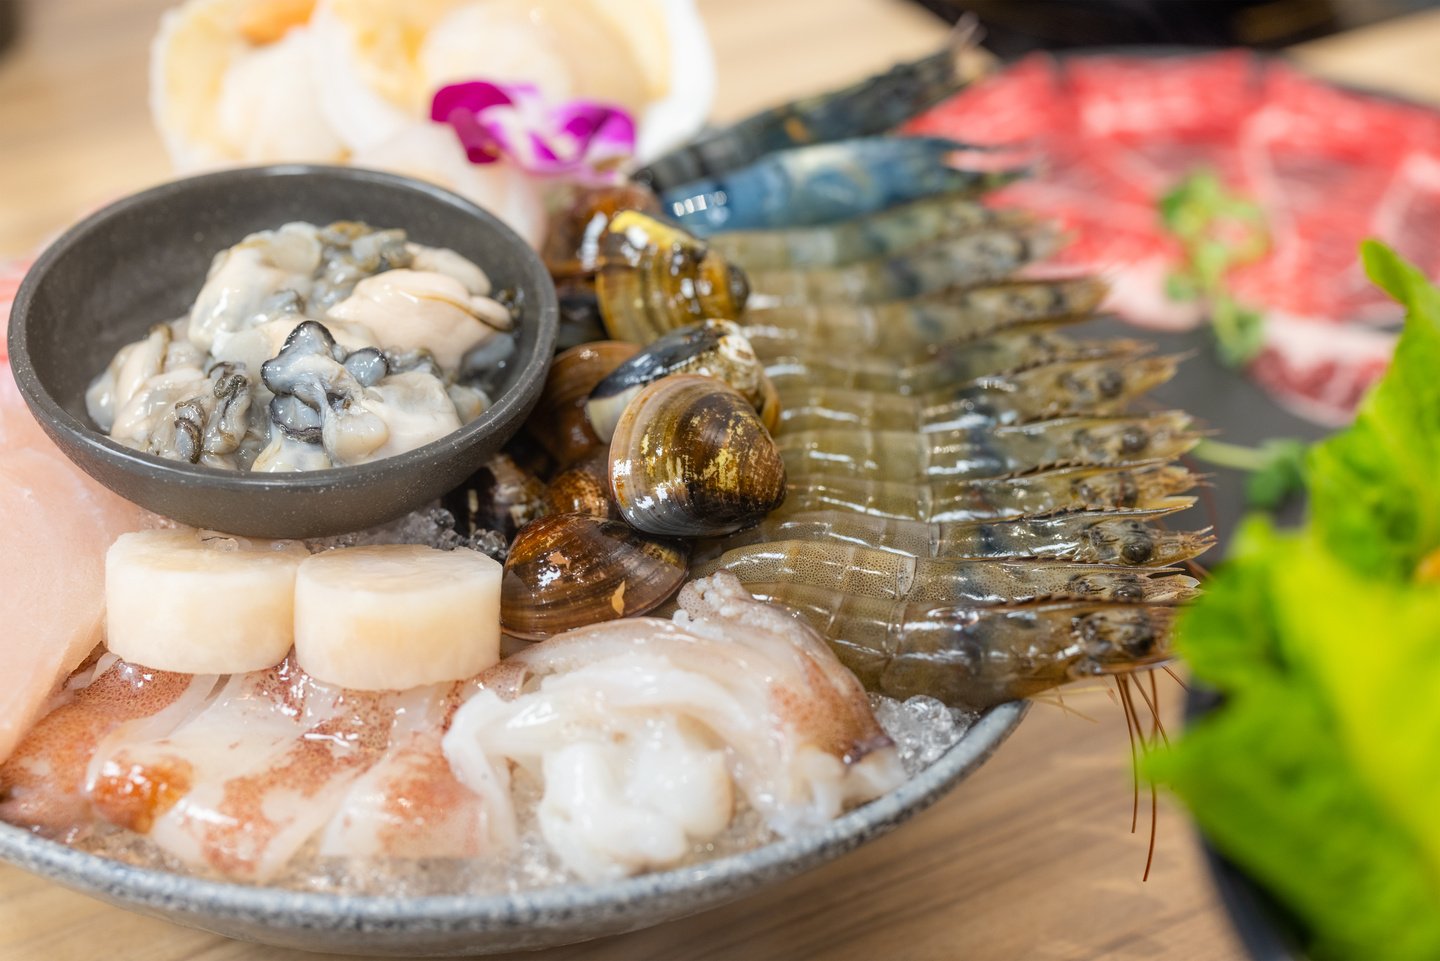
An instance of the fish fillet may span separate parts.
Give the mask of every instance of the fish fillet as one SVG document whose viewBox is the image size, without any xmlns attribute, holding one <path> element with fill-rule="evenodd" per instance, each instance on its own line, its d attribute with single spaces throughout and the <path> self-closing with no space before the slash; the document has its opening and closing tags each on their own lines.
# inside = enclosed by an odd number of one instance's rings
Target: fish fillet
<svg viewBox="0 0 1440 961">
<path fill-rule="evenodd" d="M 49 697 L 102 639 L 105 550 L 120 533 L 140 528 L 142 510 L 97 485 L 62 456 L 40 432 L 15 394 L 8 365 L 0 364 L 0 519 L 0 592 L 7 635 L 6 681 L 0 688 L 0 762 L 4 761 L 39 716 Z"/>
</svg>

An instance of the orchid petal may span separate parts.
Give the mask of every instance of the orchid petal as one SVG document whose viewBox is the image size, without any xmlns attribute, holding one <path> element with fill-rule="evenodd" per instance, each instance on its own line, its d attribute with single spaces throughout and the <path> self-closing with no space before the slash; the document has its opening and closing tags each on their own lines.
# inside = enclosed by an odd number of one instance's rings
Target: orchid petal
<svg viewBox="0 0 1440 961">
<path fill-rule="evenodd" d="M 578 100 L 551 105 L 533 84 L 472 81 L 442 87 L 432 98 L 431 119 L 452 126 L 471 161 L 483 165 L 508 156 L 529 172 L 548 174 L 594 172 L 597 167 L 633 155 L 637 136 L 634 118 L 622 108 L 594 101 Z"/>
</svg>

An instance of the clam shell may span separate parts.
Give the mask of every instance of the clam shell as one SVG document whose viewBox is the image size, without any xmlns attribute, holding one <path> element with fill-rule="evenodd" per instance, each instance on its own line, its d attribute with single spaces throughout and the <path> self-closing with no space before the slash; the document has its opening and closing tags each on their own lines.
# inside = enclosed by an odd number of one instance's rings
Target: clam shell
<svg viewBox="0 0 1440 961">
<path fill-rule="evenodd" d="M 710 318 L 736 319 L 750 294 L 745 274 L 706 244 L 683 230 L 635 210 L 624 210 L 612 217 L 601 238 L 596 288 L 602 319 L 611 338 L 647 345 L 670 330 Z"/>
<path fill-rule="evenodd" d="M 526 526 L 517 535 L 504 566 L 501 591 L 501 623 L 505 632 L 526 639 L 541 639 L 572 628 L 650 611 L 664 602 L 680 587 L 687 575 L 688 544 L 647 536 L 618 521 L 573 512 L 542 518 Z"/>
<path fill-rule="evenodd" d="M 527 430 L 563 468 L 601 445 L 587 420 L 584 405 L 593 387 L 608 374 L 639 351 L 639 345 L 615 341 L 598 341 L 569 349 L 557 355 L 553 362 L 539 401 L 526 424 Z"/>
<path fill-rule="evenodd" d="M 601 241 L 606 228 L 617 213 L 624 210 L 636 210 L 655 215 L 660 214 L 660 204 L 653 192 L 642 186 L 634 184 L 580 187 L 551 219 L 542 252 L 547 267 L 558 281 L 576 278 L 590 278 L 599 267 Z"/>
<path fill-rule="evenodd" d="M 739 325 L 729 320 L 711 319 L 672 331 L 657 340 L 644 350 L 620 365 L 593 388 L 585 406 L 593 430 L 601 440 L 610 441 L 623 409 L 643 387 L 664 377 L 679 373 L 702 374 L 720 379 L 739 392 L 759 411 L 764 405 L 768 395 L 779 401 L 761 362 Z"/>
<path fill-rule="evenodd" d="M 545 492 L 545 514 L 581 513 L 618 520 L 620 516 L 611 496 L 608 475 L 608 451 L 598 448 L 594 453 L 562 471 L 552 478 Z"/>
<path fill-rule="evenodd" d="M 611 443 L 609 469 L 612 492 L 624 519 L 639 530 L 663 536 L 714 536 L 732 532 L 757 522 L 783 501 L 786 492 L 783 459 L 756 411 L 742 395 L 714 378 L 689 374 L 669 376 L 644 388 L 625 409 Z"/>
</svg>

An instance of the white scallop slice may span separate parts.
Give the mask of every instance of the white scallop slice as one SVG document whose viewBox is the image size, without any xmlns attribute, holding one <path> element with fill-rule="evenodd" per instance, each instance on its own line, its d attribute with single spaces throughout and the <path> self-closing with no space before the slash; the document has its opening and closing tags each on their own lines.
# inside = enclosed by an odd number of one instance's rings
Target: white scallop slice
<svg viewBox="0 0 1440 961">
<path fill-rule="evenodd" d="M 295 642 L 298 664 L 319 681 L 359 690 L 403 689 L 471 677 L 499 661 L 499 617 L 501 565 L 485 555 L 465 549 L 443 551 L 420 545 L 383 545 L 339 549 L 311 556 L 299 568 L 295 597 Z"/>
<path fill-rule="evenodd" d="M 300 542 L 252 540 L 188 528 L 151 530 L 122 534 L 106 554 L 106 646 L 124 660 L 155 669 L 194 674 L 234 674 L 270 668 L 284 659 L 293 643 L 296 571 L 309 554 Z"/>
</svg>

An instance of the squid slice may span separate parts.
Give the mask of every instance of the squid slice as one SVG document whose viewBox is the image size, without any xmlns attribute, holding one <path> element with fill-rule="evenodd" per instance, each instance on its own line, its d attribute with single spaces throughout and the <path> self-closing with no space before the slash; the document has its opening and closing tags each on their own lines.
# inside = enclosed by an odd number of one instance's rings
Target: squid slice
<svg viewBox="0 0 1440 961">
<path fill-rule="evenodd" d="M 206 708 L 165 737 L 111 743 L 92 763 L 91 798 L 98 815 L 114 824 L 147 835 L 160 849 L 188 865 L 236 879 L 262 882 L 276 876 L 336 813 L 353 784 L 388 751 L 397 717 L 422 710 L 435 691 L 427 688 L 401 694 L 353 692 L 318 684 L 288 659 L 274 669 L 230 677 Z"/>
<path fill-rule="evenodd" d="M 164 737 L 201 708 L 216 686 L 217 678 L 150 670 L 107 655 L 89 668 L 76 673 L 60 696 L 60 703 L 35 725 L 0 769 L 0 820 L 41 830 L 49 835 L 62 836 L 84 831 L 93 821 L 87 788 L 91 774 L 91 760 L 116 740 Z"/>
<path fill-rule="evenodd" d="M 323 857 L 357 859 L 378 858 L 449 859 L 481 857 L 496 847 L 489 810 L 480 797 L 457 780 L 442 752 L 442 727 L 433 710 L 417 719 L 400 719 L 390 750 L 352 785 L 321 835 L 319 853 Z M 453 698 L 445 698 L 440 707 L 453 707 Z M 508 798 L 500 810 L 508 816 Z"/>
<path fill-rule="evenodd" d="M 895 751 L 872 715 L 863 690 L 816 634 L 783 612 L 755 601 L 728 572 L 684 587 L 674 621 L 631 617 L 560 634 L 513 656 L 479 678 L 485 688 L 459 707 L 443 747 L 459 779 L 491 804 L 509 796 L 512 763 L 545 784 L 537 816 L 541 834 L 563 864 L 587 881 L 612 878 L 677 861 L 730 824 L 736 798 L 743 798 L 771 829 L 785 836 L 821 824 L 848 806 L 880 795 L 904 779 Z M 513 838 L 518 824 L 496 825 Z"/>
</svg>

